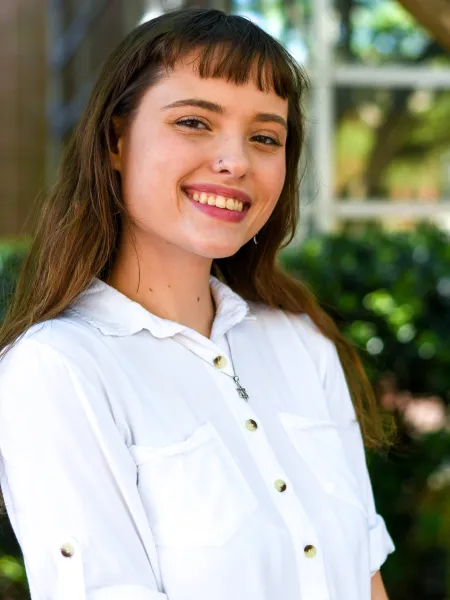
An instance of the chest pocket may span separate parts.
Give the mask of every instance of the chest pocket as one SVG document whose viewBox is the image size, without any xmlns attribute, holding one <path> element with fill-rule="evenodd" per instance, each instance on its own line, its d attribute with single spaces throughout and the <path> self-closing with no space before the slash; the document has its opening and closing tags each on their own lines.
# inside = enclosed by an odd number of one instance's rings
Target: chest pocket
<svg viewBox="0 0 450 600">
<path fill-rule="evenodd" d="M 184 547 L 222 546 L 237 532 L 245 520 L 258 506 L 257 501 L 238 466 L 213 425 L 207 421 L 188 438 L 180 442 L 160 447 L 144 446 L 131 446 L 130 451 L 138 469 L 138 487 L 157 546 Z"/>
<path fill-rule="evenodd" d="M 289 413 L 279 413 L 279 418 L 288 437 L 305 463 L 326 493 L 352 505 L 357 508 L 367 517 L 367 512 L 366 508 L 360 499 L 356 477 L 349 466 L 337 425 L 331 421 L 314 420 L 300 415 Z"/>
</svg>

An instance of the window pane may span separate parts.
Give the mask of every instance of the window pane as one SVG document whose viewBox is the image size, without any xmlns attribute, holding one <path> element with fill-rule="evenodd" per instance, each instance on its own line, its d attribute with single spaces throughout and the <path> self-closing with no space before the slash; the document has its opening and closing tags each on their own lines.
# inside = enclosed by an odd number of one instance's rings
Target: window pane
<svg viewBox="0 0 450 600">
<path fill-rule="evenodd" d="M 335 141 L 335 183 L 334 190 L 336 198 L 361 199 L 373 197 L 389 200 L 414 200 L 420 202 L 437 203 L 450 196 L 450 130 L 447 125 L 450 121 L 450 92 L 414 89 L 339 88 L 335 90 L 335 112 L 336 118 Z"/>
<path fill-rule="evenodd" d="M 405 64 L 450 64 L 450 55 L 436 44 L 430 36 L 415 20 L 410 13 L 395 0 L 330 0 L 334 9 L 332 13 L 334 19 L 337 23 L 335 41 L 335 55 L 338 62 L 376 65 L 400 63 Z"/>
</svg>

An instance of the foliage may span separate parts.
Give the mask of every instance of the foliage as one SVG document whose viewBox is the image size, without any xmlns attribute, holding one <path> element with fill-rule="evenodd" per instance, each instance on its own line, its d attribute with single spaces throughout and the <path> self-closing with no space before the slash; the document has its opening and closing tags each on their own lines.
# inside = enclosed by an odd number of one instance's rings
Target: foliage
<svg viewBox="0 0 450 600">
<path fill-rule="evenodd" d="M 353 55 L 360 60 L 377 64 L 388 62 L 415 60 L 419 58 L 429 42 L 429 38 L 424 30 L 418 27 L 412 16 L 399 4 L 392 0 L 377 0 L 368 2 L 364 0 L 353 0 L 352 5 L 351 17 L 352 27 L 350 45 Z M 344 0 L 345 4 L 349 0 Z"/>
<path fill-rule="evenodd" d="M 24 240 L 7 242 L 0 243 L 0 323 L 5 315 L 8 300 L 13 292 L 14 284 L 19 267 L 25 254 L 28 242 L 25 238 Z"/>
<path fill-rule="evenodd" d="M 446 233 L 425 224 L 412 233 L 384 233 L 382 229 L 374 226 L 350 237 L 347 233 L 312 238 L 306 241 L 300 250 L 287 249 L 281 257 L 282 264 L 295 276 L 306 279 L 336 319 L 345 321 L 345 332 L 372 355 L 378 371 L 389 370 L 396 373 L 400 387 L 420 394 L 435 393 L 450 402 L 449 389 L 450 344 L 450 240 Z"/>
<path fill-rule="evenodd" d="M 0 599 L 11 600 L 24 600 L 29 597 L 28 588 L 23 560 L 17 542 L 9 525 L 6 520 L 0 520 Z M 27 240 L 16 242 L 6 242 L 0 243 L 0 322 L 4 317 L 8 301 L 13 291 L 17 273 L 26 251 Z"/>
</svg>

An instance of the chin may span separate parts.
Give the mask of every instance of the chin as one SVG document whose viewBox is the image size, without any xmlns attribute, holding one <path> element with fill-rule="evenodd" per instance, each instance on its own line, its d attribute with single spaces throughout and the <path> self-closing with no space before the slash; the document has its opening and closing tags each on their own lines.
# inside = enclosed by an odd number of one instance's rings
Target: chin
<svg viewBox="0 0 450 600">
<path fill-rule="evenodd" d="M 226 258 L 236 254 L 242 245 L 232 244 L 226 244 L 220 245 L 216 243 L 212 243 L 210 244 L 206 244 L 201 248 L 196 248 L 196 253 L 207 258 L 211 259 Z"/>
</svg>

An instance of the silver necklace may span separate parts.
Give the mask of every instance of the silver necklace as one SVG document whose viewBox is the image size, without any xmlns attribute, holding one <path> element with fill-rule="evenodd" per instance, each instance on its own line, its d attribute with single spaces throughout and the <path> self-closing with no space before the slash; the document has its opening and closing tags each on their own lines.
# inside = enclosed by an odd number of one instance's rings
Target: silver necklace
<svg viewBox="0 0 450 600">
<path fill-rule="evenodd" d="M 240 383 L 239 377 L 237 376 L 234 364 L 230 345 L 227 339 L 229 349 L 229 353 L 231 360 L 233 372 L 233 375 L 228 375 L 230 374 L 224 372 L 224 374 L 233 379 L 236 385 L 239 396 L 247 402 L 248 402 L 249 396 L 246 390 Z M 216 367 L 220 368 L 220 360 L 226 357 L 218 356 L 213 361 Z"/>
<path fill-rule="evenodd" d="M 248 403 L 249 396 L 245 388 L 241 384 L 238 376 L 235 370 L 230 344 L 228 342 L 229 353 L 231 360 L 232 367 L 233 371 L 233 375 L 230 375 L 222 370 L 222 373 L 233 379 L 236 385 L 239 396 Z M 226 357 L 222 355 L 218 355 L 213 361 L 214 366 L 219 370 L 223 369 L 227 363 L 222 361 L 226 361 Z M 210 362 L 203 358 L 198 355 L 190 349 L 183 345 L 183 347 L 190 351 L 192 353 L 199 358 L 200 358 L 212 366 Z"/>
</svg>

